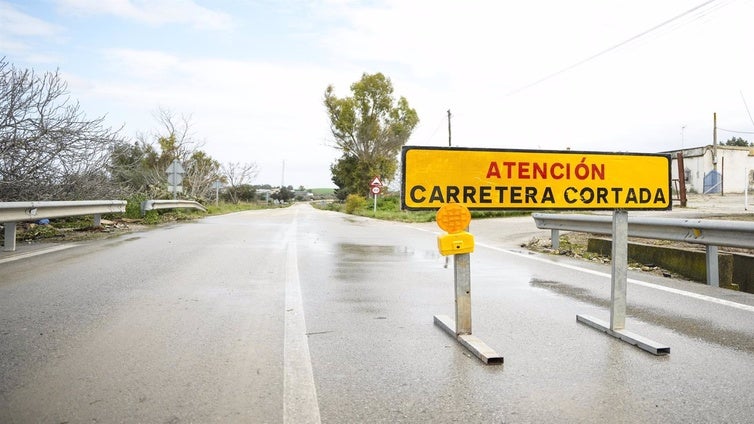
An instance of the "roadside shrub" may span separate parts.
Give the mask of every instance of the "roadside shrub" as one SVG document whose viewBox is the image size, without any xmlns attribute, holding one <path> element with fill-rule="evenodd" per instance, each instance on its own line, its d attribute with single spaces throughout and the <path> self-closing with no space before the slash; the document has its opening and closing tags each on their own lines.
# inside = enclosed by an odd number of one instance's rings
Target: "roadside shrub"
<svg viewBox="0 0 754 424">
<path fill-rule="evenodd" d="M 144 224 L 153 225 L 157 224 L 161 222 L 160 216 L 157 210 L 148 210 L 150 211 L 146 211 L 146 213 L 142 221 Z M 140 216 L 140 211 L 139 214 Z"/>
<path fill-rule="evenodd" d="M 366 208 L 366 198 L 359 195 L 353 194 L 349 194 L 346 199 L 344 210 L 346 214 L 354 214 L 355 211 Z"/>
<path fill-rule="evenodd" d="M 133 219 L 137 219 L 141 218 L 141 203 L 147 199 L 147 194 L 134 194 L 127 199 L 127 202 L 125 216 L 127 218 Z"/>
<path fill-rule="evenodd" d="M 381 211 L 400 211 L 400 200 L 399 196 L 395 195 L 380 195 L 377 200 L 377 209 Z"/>
</svg>

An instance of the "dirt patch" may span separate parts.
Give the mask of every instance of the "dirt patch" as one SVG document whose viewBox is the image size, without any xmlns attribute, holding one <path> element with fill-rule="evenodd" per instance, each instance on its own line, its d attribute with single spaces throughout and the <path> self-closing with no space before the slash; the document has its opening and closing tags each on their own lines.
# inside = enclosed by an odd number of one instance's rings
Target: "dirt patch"
<svg viewBox="0 0 754 424">
<path fill-rule="evenodd" d="M 122 218 L 115 220 L 101 220 L 101 226 L 71 227 L 65 227 L 52 224 L 42 224 L 26 222 L 17 223 L 16 233 L 16 241 L 20 243 L 37 243 L 76 242 L 109 238 L 118 236 L 147 228 L 140 220 Z M 4 244 L 4 230 L 0 234 L 0 239 Z"/>
</svg>

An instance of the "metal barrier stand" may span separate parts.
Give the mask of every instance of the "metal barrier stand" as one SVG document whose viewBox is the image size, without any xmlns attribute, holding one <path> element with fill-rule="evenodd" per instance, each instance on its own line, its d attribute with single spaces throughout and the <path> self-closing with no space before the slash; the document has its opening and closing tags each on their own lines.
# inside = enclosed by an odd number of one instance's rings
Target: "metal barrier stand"
<svg viewBox="0 0 754 424">
<path fill-rule="evenodd" d="M 577 315 L 577 321 L 583 323 L 640 348 L 655 355 L 663 355 L 671 353 L 669 347 L 625 330 L 627 287 L 628 249 L 628 212 L 624 210 L 617 210 L 613 212 L 612 232 L 612 266 L 611 289 L 610 322 L 608 323 L 586 315 Z"/>
<path fill-rule="evenodd" d="M 455 321 L 445 315 L 434 315 L 434 323 L 456 339 L 465 347 L 486 364 L 500 364 L 504 363 L 504 358 L 478 338 L 472 335 L 471 318 L 470 253 L 454 255 L 455 299 Z"/>
</svg>

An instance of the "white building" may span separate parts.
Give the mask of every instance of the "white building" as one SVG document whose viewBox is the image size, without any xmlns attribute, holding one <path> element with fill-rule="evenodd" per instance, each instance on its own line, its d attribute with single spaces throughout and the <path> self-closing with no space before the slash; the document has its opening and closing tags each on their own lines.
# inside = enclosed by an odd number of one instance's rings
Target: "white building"
<svg viewBox="0 0 754 424">
<path fill-rule="evenodd" d="M 672 160 L 671 170 L 673 179 L 677 181 L 679 172 L 677 158 L 677 153 L 682 152 L 685 172 L 686 190 L 690 193 L 716 194 L 723 193 L 743 193 L 747 188 L 751 191 L 754 187 L 754 147 L 716 146 L 708 145 L 700 147 L 664 152 L 671 154 Z M 673 190 L 677 189 L 676 181 L 674 181 Z"/>
</svg>

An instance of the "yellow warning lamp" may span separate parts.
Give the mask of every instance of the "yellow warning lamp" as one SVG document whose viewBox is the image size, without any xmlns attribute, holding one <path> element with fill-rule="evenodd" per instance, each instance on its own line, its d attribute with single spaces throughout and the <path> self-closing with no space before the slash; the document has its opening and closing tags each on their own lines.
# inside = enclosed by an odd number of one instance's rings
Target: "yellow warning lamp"
<svg viewBox="0 0 754 424">
<path fill-rule="evenodd" d="M 467 228 L 471 220 L 471 215 L 469 211 L 465 206 L 454 203 L 443 205 L 438 211 L 436 215 L 436 220 L 439 227 L 449 233 L 438 236 L 438 248 L 442 256 L 474 252 L 474 239 L 472 235 L 463 230 Z"/>
</svg>

